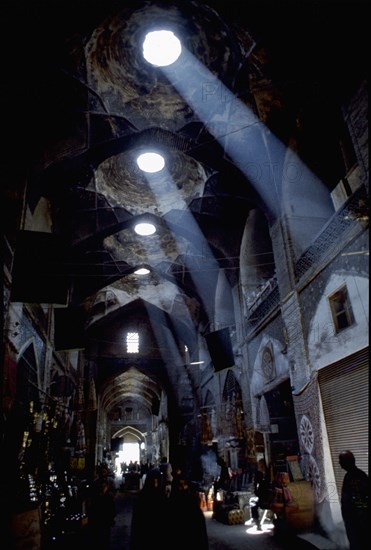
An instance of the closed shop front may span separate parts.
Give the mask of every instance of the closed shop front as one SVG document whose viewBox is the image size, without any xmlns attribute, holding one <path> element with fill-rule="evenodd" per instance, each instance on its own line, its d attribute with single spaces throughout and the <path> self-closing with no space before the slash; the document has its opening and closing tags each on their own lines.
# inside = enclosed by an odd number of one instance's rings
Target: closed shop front
<svg viewBox="0 0 371 550">
<path fill-rule="evenodd" d="M 341 450 L 351 450 L 356 458 L 357 466 L 368 473 L 369 424 L 368 420 L 369 378 L 369 348 L 367 347 L 347 357 L 320 370 L 318 378 L 330 448 L 337 488 L 339 495 L 345 471 L 338 465 L 338 455 Z"/>
</svg>

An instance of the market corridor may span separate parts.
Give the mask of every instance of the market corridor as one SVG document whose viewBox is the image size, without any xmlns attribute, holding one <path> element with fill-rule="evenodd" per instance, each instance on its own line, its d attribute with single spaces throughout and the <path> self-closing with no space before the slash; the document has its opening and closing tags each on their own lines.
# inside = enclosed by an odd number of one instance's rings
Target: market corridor
<svg viewBox="0 0 371 550">
<path fill-rule="evenodd" d="M 226 525 L 212 519 L 212 512 L 206 512 L 205 515 L 209 541 L 209 550 L 302 550 L 307 547 L 296 538 L 284 541 L 275 539 L 273 531 L 273 525 L 269 524 L 265 524 L 261 533 L 257 532 L 255 527 L 243 525 Z M 118 491 L 115 498 L 116 509 L 117 513 L 114 527 L 112 528 L 111 535 L 110 550 L 130 550 L 130 529 L 132 510 L 133 504 L 137 496 L 137 491 Z M 182 535 L 183 534 L 179 533 L 179 544 L 178 549 L 183 550 L 181 545 Z"/>
</svg>

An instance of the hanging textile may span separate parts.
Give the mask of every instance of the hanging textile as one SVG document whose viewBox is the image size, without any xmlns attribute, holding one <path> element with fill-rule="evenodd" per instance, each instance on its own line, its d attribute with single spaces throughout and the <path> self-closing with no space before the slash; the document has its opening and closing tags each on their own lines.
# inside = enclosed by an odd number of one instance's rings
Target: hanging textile
<svg viewBox="0 0 371 550">
<path fill-rule="evenodd" d="M 207 444 L 211 444 L 213 438 L 213 434 L 211 426 L 211 411 L 207 411 L 203 410 L 205 411 L 201 411 L 201 443 L 207 445 Z"/>
<path fill-rule="evenodd" d="M 84 409 L 84 405 L 85 399 L 84 395 L 83 380 L 80 379 L 77 386 L 75 391 L 74 402 L 74 410 L 77 411 L 81 411 Z"/>
<path fill-rule="evenodd" d="M 91 411 L 95 411 L 97 408 L 97 402 L 96 391 L 95 382 L 93 378 L 90 378 L 89 384 L 88 401 L 88 410 Z"/>
<path fill-rule="evenodd" d="M 266 399 L 264 395 L 262 395 L 259 400 L 258 416 L 257 429 L 262 433 L 267 432 L 268 434 L 271 430 L 270 426 L 271 422 L 270 419 L 270 415 Z"/>
<path fill-rule="evenodd" d="M 313 489 L 316 502 L 322 502 L 327 496 L 325 475 L 324 470 L 324 462 L 322 438 L 322 432 L 320 418 L 320 402 L 317 376 L 315 376 L 304 388 L 299 394 L 293 394 L 293 398 L 299 437 L 299 442 L 301 450 L 303 471 L 305 478 L 311 482 Z"/>
<path fill-rule="evenodd" d="M 86 445 L 85 430 L 83 422 L 79 419 L 77 422 L 77 433 L 76 450 L 76 454 L 77 454 L 81 455 L 85 453 L 86 449 Z"/>
</svg>

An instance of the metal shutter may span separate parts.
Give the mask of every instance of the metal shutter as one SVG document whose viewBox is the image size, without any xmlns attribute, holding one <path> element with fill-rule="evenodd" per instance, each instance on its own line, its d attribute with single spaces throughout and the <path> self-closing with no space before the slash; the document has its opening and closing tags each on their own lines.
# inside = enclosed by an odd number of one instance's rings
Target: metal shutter
<svg viewBox="0 0 371 550">
<path fill-rule="evenodd" d="M 350 450 L 354 453 L 358 467 L 368 473 L 368 440 L 369 426 L 368 420 L 369 372 L 369 349 L 368 347 L 320 370 L 318 376 L 319 384 L 333 465 L 338 494 L 340 495 L 341 487 L 345 471 L 338 465 L 338 455 L 341 450 Z"/>
</svg>

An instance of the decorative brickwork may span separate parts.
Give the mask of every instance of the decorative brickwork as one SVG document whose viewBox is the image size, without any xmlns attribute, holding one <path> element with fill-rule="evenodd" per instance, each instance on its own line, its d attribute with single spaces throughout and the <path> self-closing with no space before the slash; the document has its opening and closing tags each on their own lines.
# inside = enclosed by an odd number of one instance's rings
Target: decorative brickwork
<svg viewBox="0 0 371 550">
<path fill-rule="evenodd" d="M 344 243 L 359 231 L 359 226 L 355 225 L 355 220 L 363 218 L 367 213 L 367 209 L 368 199 L 364 188 L 361 186 L 345 205 L 343 209 L 337 212 L 313 243 L 299 259 L 295 265 L 295 274 L 297 282 L 309 269 L 316 267 L 327 258 L 331 258 L 344 247 Z"/>
</svg>

